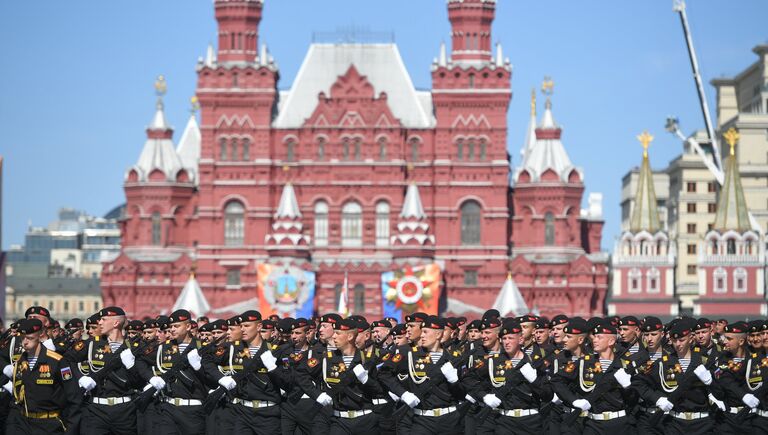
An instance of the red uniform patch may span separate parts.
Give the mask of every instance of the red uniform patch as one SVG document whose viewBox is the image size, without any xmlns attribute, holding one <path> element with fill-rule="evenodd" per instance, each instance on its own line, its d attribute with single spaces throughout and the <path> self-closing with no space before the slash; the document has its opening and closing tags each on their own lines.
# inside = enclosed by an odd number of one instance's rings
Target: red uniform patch
<svg viewBox="0 0 768 435">
<path fill-rule="evenodd" d="M 307 361 L 307 365 L 311 368 L 315 367 L 318 363 L 318 360 L 315 358 L 311 358 Z"/>
<path fill-rule="evenodd" d="M 84 346 L 84 342 L 82 341 L 80 341 L 76 343 L 74 347 L 75 350 L 78 351 L 82 350 Z"/>
<path fill-rule="evenodd" d="M 392 361 L 396 363 L 400 361 L 402 358 L 402 354 L 396 354 L 392 359 Z"/>
<path fill-rule="evenodd" d="M 383 356 L 382 360 L 385 361 L 389 360 L 391 358 L 391 354 L 389 353 L 388 353 Z"/>
</svg>

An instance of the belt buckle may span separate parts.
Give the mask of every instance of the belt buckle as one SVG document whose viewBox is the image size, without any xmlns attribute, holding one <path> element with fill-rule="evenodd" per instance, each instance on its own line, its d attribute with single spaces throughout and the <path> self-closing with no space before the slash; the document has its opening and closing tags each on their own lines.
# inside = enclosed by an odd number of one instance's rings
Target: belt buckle
<svg viewBox="0 0 768 435">
<path fill-rule="evenodd" d="M 685 419 L 688 420 L 693 420 L 693 412 L 685 412 Z"/>
<path fill-rule="evenodd" d="M 610 418 L 610 414 L 612 414 L 608 411 L 606 411 L 602 413 L 602 416 L 603 420 L 609 420 Z"/>
<path fill-rule="evenodd" d="M 352 410 L 350 411 L 348 411 L 349 418 L 356 418 L 356 411 Z"/>
<path fill-rule="evenodd" d="M 177 398 L 175 398 L 174 397 L 173 402 L 175 406 L 180 406 L 181 402 L 181 399 Z"/>
<path fill-rule="evenodd" d="M 521 410 L 519 409 L 514 409 L 513 412 L 514 417 L 520 417 L 521 415 Z"/>
<path fill-rule="evenodd" d="M 441 416 L 441 412 L 442 410 L 443 409 L 439 408 L 433 411 L 435 417 L 437 417 Z"/>
<path fill-rule="evenodd" d="M 111 397 L 110 396 L 107 400 L 108 407 L 109 406 L 113 406 L 115 403 L 115 398 Z"/>
</svg>

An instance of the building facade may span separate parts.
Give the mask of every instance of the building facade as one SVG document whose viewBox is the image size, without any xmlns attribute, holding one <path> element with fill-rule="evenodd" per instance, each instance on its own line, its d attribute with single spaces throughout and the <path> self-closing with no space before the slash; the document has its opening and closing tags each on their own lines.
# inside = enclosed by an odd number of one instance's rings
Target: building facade
<svg viewBox="0 0 768 435">
<path fill-rule="evenodd" d="M 275 61 L 258 37 L 263 4 L 260 0 L 214 1 L 219 34 L 217 51 L 212 46 L 198 65 L 196 101 L 200 110 L 200 125 L 193 114 L 176 147 L 163 108 L 164 80 L 157 80 L 158 102 L 140 158 L 125 174 L 126 210 L 121 226 L 124 235 L 121 255 L 105 265 L 102 281 L 104 303 L 122 305 L 131 316 L 151 315 L 171 308 L 193 269 L 213 314 L 224 315 L 255 304 L 265 312 L 293 313 L 308 304 L 319 313 L 336 309 L 343 288 L 348 289 L 351 312 L 373 316 L 419 310 L 473 314 L 490 306 L 512 269 L 530 306 L 581 315 L 601 314 L 607 285 L 607 255 L 599 253 L 602 224 L 600 198 L 594 197 L 592 211 L 582 214 L 583 176 L 576 168 L 547 167 L 552 146 L 564 150 L 549 106 L 531 144 L 538 163 L 519 172 L 514 189 L 510 185 L 510 162 L 507 150 L 507 113 L 511 98 L 511 64 L 490 41 L 496 1 L 479 0 L 449 1 L 447 7 L 452 28 L 450 53 L 444 45 L 432 67 L 432 90 L 415 90 L 395 43 L 312 43 L 291 88 L 278 91 L 279 70 Z"/>
</svg>

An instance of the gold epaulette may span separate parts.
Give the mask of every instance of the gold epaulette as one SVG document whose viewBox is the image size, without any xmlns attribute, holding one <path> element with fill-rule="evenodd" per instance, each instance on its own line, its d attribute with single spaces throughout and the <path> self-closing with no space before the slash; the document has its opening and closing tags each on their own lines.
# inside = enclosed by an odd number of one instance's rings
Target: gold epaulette
<svg viewBox="0 0 768 435">
<path fill-rule="evenodd" d="M 48 356 L 57 361 L 59 361 L 62 359 L 62 355 L 61 355 L 58 353 L 49 349 L 48 349 L 46 353 L 47 355 Z"/>
</svg>

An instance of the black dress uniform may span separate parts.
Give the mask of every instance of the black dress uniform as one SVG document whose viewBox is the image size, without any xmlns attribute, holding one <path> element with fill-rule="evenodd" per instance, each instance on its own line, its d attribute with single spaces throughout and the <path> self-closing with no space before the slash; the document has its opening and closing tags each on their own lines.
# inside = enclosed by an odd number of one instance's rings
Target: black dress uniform
<svg viewBox="0 0 768 435">
<path fill-rule="evenodd" d="M 672 410 L 667 412 L 666 417 L 651 416 L 649 421 L 661 423 L 653 429 L 665 434 L 688 435 L 711 434 L 714 428 L 714 413 L 710 413 L 709 389 L 699 376 L 704 377 L 709 385 L 712 381 L 712 376 L 706 368 L 708 357 L 703 354 L 700 347 L 695 346 L 691 348 L 689 361 L 682 361 L 675 352 L 664 352 L 661 359 L 651 361 L 639 369 L 633 384 L 646 404 L 656 404 L 663 397 L 673 405 Z M 690 325 L 678 324 L 669 331 L 671 339 L 683 338 L 691 334 Z M 697 371 L 703 371 L 701 375 L 697 375 Z M 660 409 L 655 412 L 666 412 Z"/>
<path fill-rule="evenodd" d="M 30 435 L 64 433 L 76 433 L 81 396 L 73 371 L 66 360 L 59 354 L 40 345 L 36 358 L 25 351 L 14 365 L 12 379 L 14 406 L 19 410 L 10 415 L 5 432 L 10 435 Z M 35 319 L 19 321 L 19 334 L 29 334 L 42 330 L 42 323 Z"/>
<path fill-rule="evenodd" d="M 421 347 L 415 346 L 405 351 L 385 357 L 379 375 L 379 380 L 385 388 L 402 398 L 405 392 L 413 394 L 420 400 L 413 410 L 413 418 L 410 434 L 417 435 L 433 434 L 438 435 L 463 434 L 462 411 L 459 406 L 466 396 L 466 389 L 460 381 L 450 382 L 442 372 L 441 368 L 453 359 L 453 355 L 443 351 L 435 362 L 430 352 Z M 434 316 L 430 316 L 423 323 L 423 328 L 442 329 L 445 321 Z M 401 382 L 398 377 L 403 376 L 405 381 Z"/>
<path fill-rule="evenodd" d="M 12 330 L 18 329 L 18 323 L 13 323 L 10 328 L 11 331 L 0 347 L 0 366 L 4 367 L 2 375 L 0 373 L 0 385 L 4 385 L 9 382 L 12 376 L 13 365 L 20 357 L 24 350 L 22 346 L 22 337 Z M 2 434 L 10 414 L 17 411 L 16 409 L 11 406 L 12 402 L 12 398 L 10 394 L 0 394 L 0 432 Z"/>
<path fill-rule="evenodd" d="M 714 381 L 711 387 L 714 396 L 723 401 L 727 410 L 721 414 L 717 422 L 716 432 L 724 434 L 739 434 L 752 433 L 752 421 L 755 414 L 745 411 L 744 397 L 752 392 L 747 387 L 747 358 L 738 358 L 727 350 L 720 354 L 714 373 Z M 736 322 L 726 326 L 725 333 L 746 334 L 748 328 L 744 322 Z"/>
<path fill-rule="evenodd" d="M 321 397 L 330 397 L 332 402 L 329 435 L 366 434 L 379 434 L 377 418 L 373 411 L 373 397 L 381 393 L 381 388 L 375 379 L 372 368 L 368 368 L 363 351 L 356 351 L 354 355 L 348 357 L 343 355 L 340 350 L 328 350 L 321 355 L 307 359 L 297 370 L 297 382 L 307 395 L 318 402 Z M 352 319 L 344 319 L 333 325 L 336 330 L 354 330 L 358 324 Z M 361 366 L 367 374 L 364 384 L 355 373 L 356 366 Z"/>
</svg>

